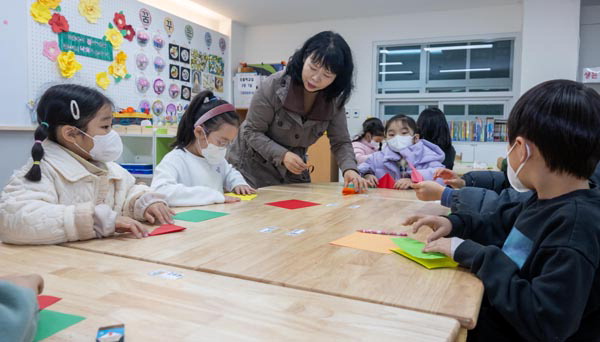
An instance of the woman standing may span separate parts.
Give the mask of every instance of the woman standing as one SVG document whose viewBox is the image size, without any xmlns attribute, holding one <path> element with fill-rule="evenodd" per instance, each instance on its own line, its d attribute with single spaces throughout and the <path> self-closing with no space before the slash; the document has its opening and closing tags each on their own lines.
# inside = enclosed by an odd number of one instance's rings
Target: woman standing
<svg viewBox="0 0 600 342">
<path fill-rule="evenodd" d="M 271 75 L 263 82 L 253 97 L 245 120 L 228 154 L 228 161 L 242 173 L 251 186 L 256 188 L 272 185 L 310 182 L 310 176 L 306 162 L 306 150 L 327 131 L 332 151 L 343 174 L 345 186 L 352 183 L 359 189 L 366 188 L 366 181 L 357 173 L 357 166 L 347 126 L 344 106 L 350 95 L 352 88 L 353 63 L 350 48 L 340 35 L 329 31 L 324 31 L 310 38 L 291 58 L 286 70 Z"/>
</svg>

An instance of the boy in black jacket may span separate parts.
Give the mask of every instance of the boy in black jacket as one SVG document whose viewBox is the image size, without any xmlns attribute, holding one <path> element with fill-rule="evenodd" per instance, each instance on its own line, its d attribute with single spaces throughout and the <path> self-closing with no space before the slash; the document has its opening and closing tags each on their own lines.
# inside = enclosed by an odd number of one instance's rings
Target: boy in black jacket
<svg viewBox="0 0 600 342">
<path fill-rule="evenodd" d="M 482 215 L 472 212 L 459 212 L 446 217 L 426 216 L 412 216 L 403 223 L 412 224 L 415 232 L 425 224 L 435 230 L 428 238 L 424 252 L 437 251 L 450 256 L 462 265 L 471 269 L 485 284 L 485 297 L 476 328 L 468 334 L 468 341 L 511 341 L 518 340 L 559 341 L 568 340 L 595 341 L 600 339 L 600 191 L 588 181 L 600 159 L 600 95 L 579 83 L 565 80 L 555 80 L 542 83 L 525 93 L 514 106 L 508 121 L 508 129 L 510 148 L 508 152 L 508 176 L 511 186 L 519 191 L 535 190 L 535 194 L 527 201 L 505 204 L 490 214 Z"/>
</svg>

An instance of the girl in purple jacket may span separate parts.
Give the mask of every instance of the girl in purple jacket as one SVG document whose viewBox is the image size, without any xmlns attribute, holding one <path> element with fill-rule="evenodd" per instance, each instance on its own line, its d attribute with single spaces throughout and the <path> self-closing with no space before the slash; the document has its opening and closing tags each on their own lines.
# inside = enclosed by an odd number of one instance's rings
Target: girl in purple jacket
<svg viewBox="0 0 600 342">
<path fill-rule="evenodd" d="M 436 169 L 445 167 L 442 163 L 445 157 L 444 152 L 436 145 L 419 137 L 415 120 L 405 115 L 399 114 L 387 121 L 385 128 L 385 135 L 387 143 L 381 151 L 371 154 L 364 163 L 359 165 L 359 171 L 365 178 L 371 186 L 377 186 L 378 180 L 388 173 L 395 181 L 394 189 L 409 189 L 411 184 L 411 168 L 408 164 L 412 164 L 425 180 L 433 180 L 433 174 Z"/>
</svg>

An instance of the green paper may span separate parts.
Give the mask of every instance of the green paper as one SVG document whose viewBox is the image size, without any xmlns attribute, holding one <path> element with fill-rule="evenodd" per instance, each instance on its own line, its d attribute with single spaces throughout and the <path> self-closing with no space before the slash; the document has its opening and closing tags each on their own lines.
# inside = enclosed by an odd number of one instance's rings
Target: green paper
<svg viewBox="0 0 600 342">
<path fill-rule="evenodd" d="M 128 79 L 132 77 L 131 74 L 126 74 L 125 77 L 125 79 Z"/>
<path fill-rule="evenodd" d="M 183 212 L 176 214 L 173 218 L 177 220 L 192 222 L 199 222 L 208 220 L 228 215 L 228 213 L 217 212 L 202 210 L 192 210 Z"/>
<path fill-rule="evenodd" d="M 415 257 L 423 259 L 440 259 L 448 257 L 441 253 L 435 252 L 425 253 L 421 251 L 425 247 L 425 243 L 406 237 L 402 237 L 400 238 L 392 238 L 391 240 L 399 247 L 406 252 Z"/>
<path fill-rule="evenodd" d="M 39 341 L 49 337 L 85 319 L 85 317 L 67 314 L 45 309 L 39 312 L 39 319 L 37 331 L 36 335 L 33 341 Z"/>
<path fill-rule="evenodd" d="M 59 38 L 59 46 L 61 51 L 67 51 L 72 50 L 77 55 L 89 57 L 106 61 L 113 61 L 113 48 L 111 43 L 106 40 L 106 36 L 101 39 L 73 32 L 62 32 L 58 34 Z"/>
<path fill-rule="evenodd" d="M 123 14 L 123 11 L 118 12 L 121 14 Z"/>
<path fill-rule="evenodd" d="M 58 5 L 55 9 L 56 12 L 61 12 L 61 7 L 59 6 Z"/>
<path fill-rule="evenodd" d="M 113 27 L 112 23 L 109 23 L 108 26 L 109 29 L 113 29 Z"/>
</svg>

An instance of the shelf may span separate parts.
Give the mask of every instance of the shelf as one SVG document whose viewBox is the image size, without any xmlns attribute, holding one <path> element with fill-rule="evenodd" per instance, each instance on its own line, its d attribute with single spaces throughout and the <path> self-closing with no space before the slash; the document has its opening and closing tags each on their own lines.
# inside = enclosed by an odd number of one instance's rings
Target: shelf
<svg viewBox="0 0 600 342">
<path fill-rule="evenodd" d="M 489 142 L 471 141 L 452 141 L 452 144 L 466 144 L 470 145 L 481 144 L 488 144 L 492 145 L 497 144 L 506 144 L 509 142 Z"/>
<path fill-rule="evenodd" d="M 176 136 L 176 134 L 157 134 L 156 137 L 159 138 L 175 138 Z"/>
</svg>

